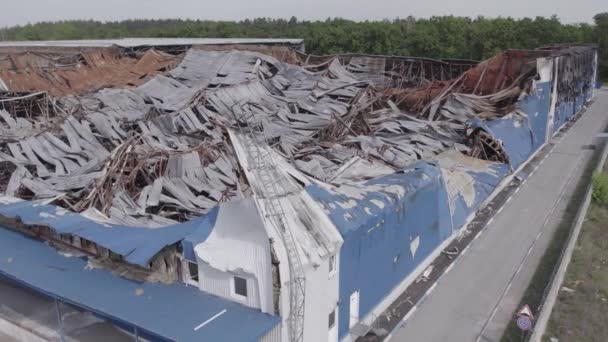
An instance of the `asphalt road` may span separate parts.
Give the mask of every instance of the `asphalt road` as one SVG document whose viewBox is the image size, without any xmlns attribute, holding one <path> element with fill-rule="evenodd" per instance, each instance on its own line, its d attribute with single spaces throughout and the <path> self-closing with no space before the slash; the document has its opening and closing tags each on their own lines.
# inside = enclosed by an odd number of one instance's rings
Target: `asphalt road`
<svg viewBox="0 0 608 342">
<path fill-rule="evenodd" d="M 10 336 L 5 334 L 0 331 L 0 341 L 5 342 L 19 342 L 19 341 L 15 339 Z"/>
<path fill-rule="evenodd" d="M 565 135 L 556 143 L 555 147 L 496 215 L 483 232 L 459 258 L 449 273 L 440 279 L 433 291 L 404 325 L 393 333 L 391 341 L 407 342 L 462 341 L 498 341 L 507 325 L 517 310 L 517 306 L 562 215 L 584 169 L 583 164 L 590 159 L 593 151 L 588 148 L 596 134 L 602 131 L 608 122 L 608 90 L 597 91 L 596 101 Z"/>
</svg>

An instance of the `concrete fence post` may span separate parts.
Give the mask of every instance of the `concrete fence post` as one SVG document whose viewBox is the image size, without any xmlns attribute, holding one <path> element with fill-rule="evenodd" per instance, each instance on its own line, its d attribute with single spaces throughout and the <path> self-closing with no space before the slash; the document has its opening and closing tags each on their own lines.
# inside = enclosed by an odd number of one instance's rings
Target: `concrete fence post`
<svg viewBox="0 0 608 342">
<path fill-rule="evenodd" d="M 62 317 L 60 308 L 59 303 L 59 301 L 55 298 L 54 300 L 55 304 L 55 308 L 58 322 L 59 332 L 61 342 L 65 342 L 64 335 Z"/>
</svg>

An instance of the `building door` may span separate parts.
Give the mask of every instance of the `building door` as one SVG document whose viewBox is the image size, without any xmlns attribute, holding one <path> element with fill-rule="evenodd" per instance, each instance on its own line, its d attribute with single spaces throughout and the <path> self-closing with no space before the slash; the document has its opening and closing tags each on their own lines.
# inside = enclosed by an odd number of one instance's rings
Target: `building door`
<svg viewBox="0 0 608 342">
<path fill-rule="evenodd" d="M 350 303 L 349 312 L 350 310 L 349 319 L 349 329 L 351 328 L 359 322 L 359 290 L 358 290 L 354 292 L 353 292 L 350 297 Z"/>
</svg>

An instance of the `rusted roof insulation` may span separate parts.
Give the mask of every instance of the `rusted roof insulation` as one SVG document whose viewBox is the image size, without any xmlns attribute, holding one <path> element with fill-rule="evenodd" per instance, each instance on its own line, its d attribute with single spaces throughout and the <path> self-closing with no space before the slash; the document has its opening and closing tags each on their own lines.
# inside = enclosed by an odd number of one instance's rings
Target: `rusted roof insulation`
<svg viewBox="0 0 608 342">
<path fill-rule="evenodd" d="M 428 114 L 429 104 L 450 93 L 462 93 L 483 96 L 493 94 L 509 88 L 522 88 L 523 82 L 529 80 L 529 73 L 535 71 L 536 67 L 535 62 L 537 57 L 547 56 L 548 52 L 533 50 L 529 51 L 521 50 L 507 50 L 479 64 L 455 78 L 447 81 L 437 80 L 423 84 L 413 89 L 396 89 L 393 94 L 396 102 L 403 109 L 424 115 Z M 519 91 L 513 93 L 518 96 Z"/>
<path fill-rule="evenodd" d="M 0 78 L 10 90 L 21 92 L 45 91 L 54 96 L 79 95 L 105 88 L 131 88 L 141 85 L 157 74 L 166 71 L 179 62 L 179 56 L 174 56 L 151 49 L 137 56 L 127 56 L 116 48 L 106 48 L 95 50 L 88 50 L 71 54 L 56 54 L 33 52 L 10 53 L 6 54 L 0 53 Z"/>
</svg>

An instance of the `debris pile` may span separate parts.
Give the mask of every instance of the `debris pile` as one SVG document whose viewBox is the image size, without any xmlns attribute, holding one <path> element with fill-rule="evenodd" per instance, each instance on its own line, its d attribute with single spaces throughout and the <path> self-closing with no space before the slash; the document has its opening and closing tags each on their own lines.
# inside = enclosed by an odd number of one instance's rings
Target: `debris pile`
<svg viewBox="0 0 608 342">
<path fill-rule="evenodd" d="M 40 73 L 45 75 L 42 109 L 23 111 L 23 100 L 13 96 L 10 106 L 0 110 L 0 192 L 25 199 L 41 199 L 101 221 L 151 228 L 189 220 L 206 213 L 220 202 L 249 195 L 250 191 L 231 144 L 228 128 L 252 124 L 263 131 L 269 145 L 285 160 L 313 179 L 336 184 L 347 181 L 369 179 L 394 172 L 420 159 L 430 159 L 451 147 L 488 160 L 479 146 L 493 141 L 467 142 L 466 123 L 471 118 L 491 119 L 512 112 L 514 100 L 525 90 L 522 86 L 532 75 L 526 67 L 513 79 L 507 66 L 504 80 L 482 75 L 472 82 L 475 72 L 492 68 L 499 62 L 491 60 L 465 72 L 452 81 L 446 80 L 467 69 L 468 64 L 426 63 L 420 60 L 362 56 L 339 56 L 301 65 L 288 63 L 267 55 L 250 51 L 210 51 L 190 49 L 183 55 L 173 56 L 153 50 L 142 51 L 139 59 L 102 53 L 81 53 L 50 60 L 37 56 L 38 68 L 26 68 L 26 74 L 18 77 L 3 68 L 0 77 L 11 89 L 32 90 L 24 85 L 37 81 Z M 109 70 L 98 59 L 120 58 Z M 64 70 L 74 63 L 84 64 L 87 71 Z M 490 83 L 499 84 L 494 93 Z M 178 66 L 166 70 L 179 60 Z"/>
</svg>

